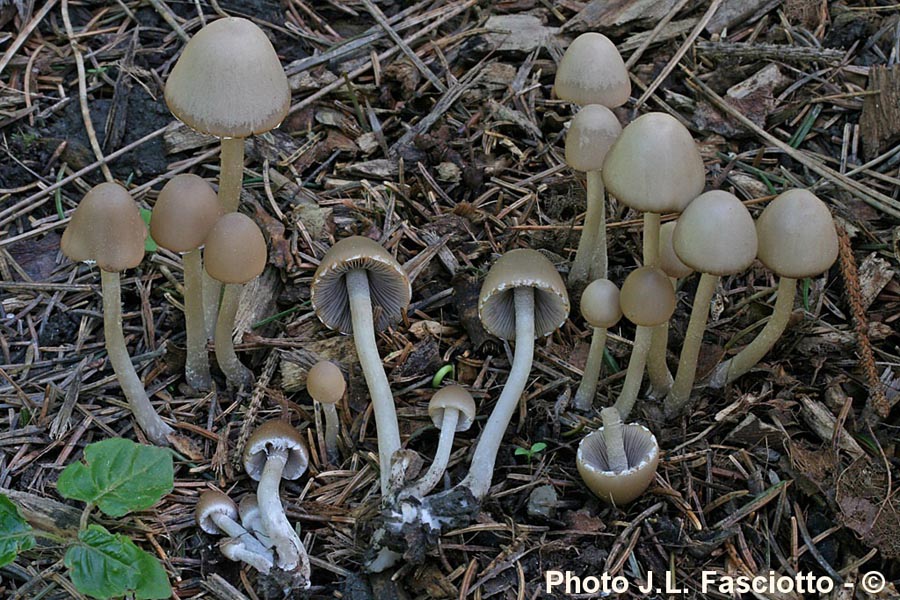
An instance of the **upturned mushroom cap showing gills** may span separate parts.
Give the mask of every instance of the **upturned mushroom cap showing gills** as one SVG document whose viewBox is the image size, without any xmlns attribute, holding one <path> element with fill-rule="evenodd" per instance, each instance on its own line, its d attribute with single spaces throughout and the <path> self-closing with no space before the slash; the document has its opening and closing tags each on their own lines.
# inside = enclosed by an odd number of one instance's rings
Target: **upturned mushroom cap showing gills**
<svg viewBox="0 0 900 600">
<path fill-rule="evenodd" d="M 601 170 L 608 151 L 622 131 L 619 121 L 610 109 L 598 104 L 592 104 L 582 108 L 571 121 L 565 142 L 565 159 L 567 164 L 575 170 L 586 172 Z"/>
<path fill-rule="evenodd" d="M 210 534 L 220 534 L 221 531 L 214 521 L 213 516 L 217 514 L 222 514 L 233 520 L 237 520 L 239 516 L 239 511 L 237 505 L 224 493 L 212 490 L 208 490 L 202 494 L 195 508 L 195 517 L 198 524 L 203 531 Z"/>
<path fill-rule="evenodd" d="M 467 389 L 457 384 L 439 389 L 432 397 L 428 407 L 428 412 L 434 424 L 439 430 L 442 426 L 444 411 L 448 409 L 458 410 L 459 415 L 455 430 L 459 432 L 468 430 L 473 423 L 476 413 L 476 406 L 473 398 Z"/>
<path fill-rule="evenodd" d="M 838 240 L 833 218 L 827 207 L 818 197 L 806 190 L 793 189 L 782 193 L 767 206 L 757 220 L 756 226 L 759 243 L 758 257 L 765 266 L 782 277 L 797 279 L 816 276 L 826 271 L 834 264 L 838 254 Z"/>
<path fill-rule="evenodd" d="M 516 249 L 506 253 L 497 260 L 491 268 L 482 285 L 478 308 L 481 321 L 487 330 L 501 339 L 515 340 L 515 311 L 514 290 L 518 287 L 534 287 L 534 329 L 536 338 L 548 335 L 560 327 L 565 321 L 570 309 L 567 290 L 558 272 L 550 261 L 538 251 L 530 249 Z"/>
<path fill-rule="evenodd" d="M 407 274 L 392 255 L 374 240 L 359 236 L 352 236 L 339 241 L 326 253 L 314 275 L 311 286 L 311 301 L 318 317 L 326 326 L 346 334 L 352 333 L 351 312 L 345 277 L 349 271 L 359 269 L 367 271 L 370 296 L 374 313 L 377 317 L 375 327 L 377 331 L 383 330 L 399 321 L 411 298 L 411 287 Z"/>
<path fill-rule="evenodd" d="M 70 222 L 63 234 L 60 245 L 63 253 L 74 262 L 94 261 L 100 269 L 109 272 L 119 272 L 139 266 L 144 256 L 144 244 L 147 233 L 147 228 L 141 216 L 139 208 L 127 190 L 115 183 L 103 183 L 94 187 L 86 194 L 73 214 Z"/>
<path fill-rule="evenodd" d="M 620 290 L 612 281 L 605 279 L 596 279 L 587 286 L 582 294 L 580 308 L 585 321 L 593 327 L 602 328 L 609 328 L 615 326 L 623 316 L 620 305 Z"/>
<path fill-rule="evenodd" d="M 612 108 L 620 106 L 628 101 L 631 91 L 631 84 L 624 62 L 614 44 L 604 35 L 592 31 L 579 36 L 570 44 L 558 66 L 554 84 L 554 89 L 558 98 L 584 106 L 592 104 L 597 104 Z"/>
<path fill-rule="evenodd" d="M 255 278 L 264 270 L 267 258 L 267 249 L 265 239 L 257 224 L 244 214 L 234 212 L 222 216 L 208 234 L 204 254 L 206 272 L 213 278 L 225 284 L 243 284 Z"/>
<path fill-rule="evenodd" d="M 576 457 L 578 472 L 590 490 L 602 500 L 619 506 L 629 503 L 642 495 L 655 477 L 659 459 L 659 448 L 656 439 L 649 430 L 639 424 L 626 424 L 623 433 L 625 454 L 628 462 L 628 470 L 617 472 L 610 470 L 607 458 L 607 451 L 602 429 L 588 435 L 580 442 Z"/>
<path fill-rule="evenodd" d="M 165 100 L 173 114 L 192 129 L 222 138 L 241 138 L 268 131 L 278 126 L 287 114 L 290 107 L 290 90 L 285 72 L 271 43 L 262 30 L 247 19 L 230 17 L 213 21 L 191 38 L 169 75 L 165 88 Z"/>
<path fill-rule="evenodd" d="M 172 178 L 161 190 L 156 203 L 153 209 L 150 230 L 153 239 L 161 246 L 171 251 L 180 253 L 192 251 L 202 246 L 210 231 L 222 215 L 221 206 L 213 187 L 201 177 L 191 174 L 180 174 Z"/>
<path fill-rule="evenodd" d="M 607 154 L 603 167 L 603 180 L 609 193 L 628 206 L 638 211 L 654 213 L 680 212 L 703 191 L 705 176 L 703 161 L 689 132 L 678 120 L 665 113 L 651 112 L 638 118 L 623 129 L 622 133 Z"/>
<path fill-rule="evenodd" d="M 673 234 L 677 225 L 677 221 L 671 221 L 661 225 L 659 239 L 659 266 L 669 277 L 679 279 L 686 277 L 693 273 L 693 269 L 682 262 L 675 252 L 673 245 Z"/>
<path fill-rule="evenodd" d="M 663 271 L 655 267 L 643 267 L 633 270 L 623 283 L 620 294 L 620 303 L 624 316 L 637 326 L 653 327 L 666 322 L 674 312 L 676 301 L 673 286 Z"/>
<path fill-rule="evenodd" d="M 725 191 L 717 190 L 702 194 L 690 203 L 679 218 L 674 231 L 672 243 L 676 254 L 684 264 L 699 272 L 720 276 L 741 272 L 750 266 L 757 254 L 757 239 L 756 226 L 747 208 L 733 195 Z"/>
<path fill-rule="evenodd" d="M 309 460 L 308 452 L 304 439 L 298 430 L 286 422 L 273 420 L 262 424 L 251 435 L 246 444 L 243 454 L 243 464 L 248 475 L 253 479 L 258 481 L 264 469 L 269 449 L 285 449 L 288 453 L 288 458 L 281 477 L 290 480 L 299 479 L 307 469 Z"/>
<path fill-rule="evenodd" d="M 330 361 L 320 361 L 310 368 L 306 381 L 307 391 L 315 401 L 325 404 L 336 404 L 342 399 L 346 389 L 346 382 L 339 367 Z"/>
</svg>

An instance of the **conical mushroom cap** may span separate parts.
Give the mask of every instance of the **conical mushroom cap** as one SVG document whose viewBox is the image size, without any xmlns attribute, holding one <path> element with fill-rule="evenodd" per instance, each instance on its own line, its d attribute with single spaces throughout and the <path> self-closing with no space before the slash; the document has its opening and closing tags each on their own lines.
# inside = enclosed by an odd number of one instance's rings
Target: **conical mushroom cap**
<svg viewBox="0 0 900 600">
<path fill-rule="evenodd" d="M 642 267 L 632 271 L 623 283 L 620 294 L 620 302 L 623 314 L 635 325 L 649 327 L 660 325 L 666 322 L 674 312 L 676 300 L 673 287 L 669 279 L 662 270 L 656 267 Z"/>
<path fill-rule="evenodd" d="M 191 174 L 180 174 L 171 179 L 160 192 L 152 213 L 150 231 L 153 238 L 160 246 L 174 252 L 188 252 L 201 247 L 212 228 L 222 215 L 221 205 L 211 185 L 199 176 Z"/>
<path fill-rule="evenodd" d="M 705 176 L 703 161 L 689 132 L 679 121 L 665 113 L 651 112 L 640 117 L 625 127 L 617 140 L 607 154 L 603 167 L 603 179 L 609 193 L 628 206 L 638 211 L 656 213 L 680 212 L 703 191 Z"/>
<path fill-rule="evenodd" d="M 653 480 L 658 466 L 659 456 L 659 446 L 653 434 L 643 426 L 636 424 L 626 424 L 623 431 L 624 445 L 629 468 L 622 472 L 611 471 L 608 464 L 605 441 L 602 428 L 588 435 L 580 442 L 576 456 L 577 467 L 580 475 L 589 489 L 602 500 L 621 507 L 641 496 Z"/>
<path fill-rule="evenodd" d="M 680 279 L 688 276 L 694 272 L 692 268 L 686 265 L 680 260 L 675 252 L 673 245 L 673 234 L 677 224 L 677 220 L 661 224 L 659 238 L 659 246 L 660 262 L 659 266 L 669 277 Z"/>
<path fill-rule="evenodd" d="M 592 31 L 579 36 L 570 44 L 558 66 L 554 85 L 554 89 L 558 98 L 584 106 L 592 104 L 597 104 L 612 108 L 620 106 L 628 101 L 631 91 L 631 85 L 624 62 L 614 44 L 604 35 Z"/>
<path fill-rule="evenodd" d="M 246 473 L 253 479 L 258 481 L 262 474 L 270 450 L 287 450 L 288 458 L 282 474 L 282 479 L 293 480 L 299 478 L 307 470 L 309 457 L 305 441 L 299 431 L 288 423 L 281 421 L 271 420 L 260 425 L 251 435 L 246 444 L 243 454 L 243 461 Z"/>
<path fill-rule="evenodd" d="M 757 236 L 755 224 L 749 212 L 739 199 L 726 191 L 717 190 L 702 194 L 690 203 L 679 218 L 673 234 L 673 245 L 675 252 L 682 262 L 698 272 L 720 276 L 738 273 L 748 268 L 755 259 L 757 252 Z"/>
<path fill-rule="evenodd" d="M 267 259 L 267 247 L 262 233 L 254 221 L 241 213 L 234 212 L 226 214 L 219 219 L 207 236 L 204 254 L 204 266 L 208 274 L 218 281 L 228 284 L 243 284 L 260 275 L 264 269 Z"/>
<path fill-rule="evenodd" d="M 331 361 L 323 360 L 313 365 L 308 372 L 306 382 L 307 390 L 313 400 L 325 404 L 336 404 L 342 399 L 346 389 L 346 382 L 340 368 Z"/>
<path fill-rule="evenodd" d="M 429 403 L 428 412 L 434 424 L 438 429 L 442 428 L 444 412 L 449 409 L 458 411 L 459 415 L 455 431 L 464 431 L 470 428 L 475 418 L 476 406 L 473 398 L 468 390 L 462 386 L 452 385 L 440 389 L 433 395 Z"/>
<path fill-rule="evenodd" d="M 165 88 L 165 99 L 169 108 L 176 117 L 195 130 L 222 138 L 241 138 L 268 131 L 278 126 L 287 114 L 290 107 L 290 90 L 284 70 L 271 43 L 261 29 L 247 19 L 228 17 L 210 23 L 191 38 L 169 75 Z"/>
<path fill-rule="evenodd" d="M 612 111 L 601 105 L 594 104 L 583 107 L 575 116 L 570 124 L 565 143 L 565 159 L 567 164 L 575 170 L 586 172 L 601 170 L 607 153 L 622 131 L 622 127 Z"/>
<path fill-rule="evenodd" d="M 138 266 L 143 258 L 147 228 L 141 216 L 139 208 L 127 190 L 115 183 L 103 183 L 94 187 L 86 194 L 73 214 L 72 218 L 63 235 L 60 244 L 62 252 L 75 262 L 94 261 L 100 269 L 110 272 L 119 272 Z"/>
<path fill-rule="evenodd" d="M 608 328 L 615 326 L 622 317 L 622 313 L 620 305 L 620 290 L 613 282 L 607 279 L 596 279 L 585 288 L 581 296 L 580 308 L 585 321 L 593 327 Z"/>
</svg>

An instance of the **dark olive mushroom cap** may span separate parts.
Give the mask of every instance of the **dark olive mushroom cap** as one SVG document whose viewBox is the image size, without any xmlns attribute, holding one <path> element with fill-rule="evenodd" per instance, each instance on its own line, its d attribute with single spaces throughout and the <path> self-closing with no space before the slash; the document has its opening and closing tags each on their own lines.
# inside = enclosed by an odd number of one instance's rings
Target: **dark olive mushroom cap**
<svg viewBox="0 0 900 600">
<path fill-rule="evenodd" d="M 650 327 L 660 325 L 666 322 L 674 312 L 676 301 L 673 286 L 664 272 L 656 267 L 641 267 L 631 272 L 623 283 L 620 294 L 620 303 L 624 316 L 636 325 Z"/>
<path fill-rule="evenodd" d="M 222 533 L 218 526 L 214 523 L 213 516 L 217 514 L 222 514 L 233 520 L 237 520 L 239 516 L 238 506 L 225 494 L 221 492 L 212 490 L 208 490 L 202 494 L 195 508 L 195 517 L 197 523 L 204 532 L 211 534 L 217 534 Z"/>
<path fill-rule="evenodd" d="M 428 412 L 435 426 L 441 430 L 445 410 L 450 409 L 459 411 L 459 417 L 455 428 L 457 432 L 468 430 L 473 423 L 476 413 L 476 406 L 473 398 L 468 390 L 462 386 L 452 385 L 440 389 L 433 395 L 429 403 Z"/>
<path fill-rule="evenodd" d="M 692 268 L 686 265 L 680 260 L 675 252 L 673 245 L 673 234 L 677 224 L 676 220 L 661 224 L 659 238 L 659 246 L 660 262 L 659 266 L 668 276 L 676 279 L 680 279 L 688 276 L 694 272 Z"/>
<path fill-rule="evenodd" d="M 673 236 L 673 246 L 676 254 L 684 263 L 698 272 L 721 276 L 742 272 L 755 260 L 757 253 L 757 236 L 755 224 L 748 210 L 736 196 L 724 191 L 716 190 L 702 194 L 690 203 L 679 218 Z"/>
<path fill-rule="evenodd" d="M 339 241 L 326 253 L 314 275 L 311 286 L 311 301 L 318 317 L 328 327 L 344 333 L 352 333 L 352 322 L 345 276 L 350 270 L 361 269 L 367 271 L 370 296 L 374 313 L 377 317 L 374 324 L 377 331 L 383 330 L 399 321 L 410 302 L 411 288 L 407 274 L 393 256 L 382 246 L 371 239 L 359 236 L 352 236 Z"/>
<path fill-rule="evenodd" d="M 575 170 L 586 172 L 601 170 L 607 153 L 622 131 L 622 127 L 614 113 L 607 107 L 595 104 L 582 107 L 570 123 L 565 142 L 565 159 L 567 164 Z"/>
<path fill-rule="evenodd" d="M 289 112 L 291 96 L 287 78 L 272 44 L 261 29 L 246 19 L 230 17 L 213 21 L 192 37 L 172 69 L 165 86 L 165 99 L 169 108 L 176 117 L 195 130 L 222 138 L 241 138 L 268 131 L 278 126 Z"/>
<path fill-rule="evenodd" d="M 259 227 L 252 219 L 240 213 L 233 212 L 224 215 L 216 223 L 208 234 L 203 255 L 205 269 L 210 276 L 218 281 L 228 284 L 243 284 L 255 278 L 263 272 L 267 259 L 267 249 L 265 240 Z"/>
<path fill-rule="evenodd" d="M 838 239 L 832 215 L 826 205 L 808 190 L 794 189 L 782 193 L 767 206 L 757 220 L 756 226 L 759 244 L 758 257 L 764 265 L 780 276 L 798 279 L 816 276 L 826 271 L 834 264 L 838 254 Z"/>
<path fill-rule="evenodd" d="M 308 372 L 306 382 L 307 390 L 313 400 L 325 404 L 336 404 L 342 399 L 346 389 L 346 383 L 340 368 L 331 361 L 321 361 L 312 366 Z"/>
<path fill-rule="evenodd" d="M 100 269 L 110 272 L 120 272 L 139 265 L 144 255 L 147 230 L 138 206 L 127 190 L 117 184 L 109 182 L 94 186 L 80 202 L 62 236 L 60 246 L 63 254 L 75 262 L 94 261 Z"/>
<path fill-rule="evenodd" d="M 631 84 L 623 59 L 613 43 L 604 35 L 592 31 L 580 35 L 570 44 L 557 68 L 554 85 L 554 90 L 558 98 L 584 106 L 592 104 L 597 104 L 612 108 L 620 106 L 628 101 L 631 91 Z"/>
<path fill-rule="evenodd" d="M 541 253 L 531 249 L 515 249 L 504 254 L 493 265 L 487 275 L 482 286 L 479 299 L 479 316 L 485 328 L 491 333 L 502 339 L 515 340 L 515 311 L 514 290 L 519 287 L 534 287 L 534 304 L 535 308 L 534 323 L 535 337 L 543 337 L 558 329 L 565 321 L 570 309 L 566 287 L 553 264 Z"/>
<path fill-rule="evenodd" d="M 288 458 L 282 474 L 282 479 L 295 480 L 302 476 L 307 469 L 309 459 L 305 441 L 298 430 L 286 422 L 274 420 L 270 420 L 259 426 L 251 435 L 246 444 L 243 454 L 243 461 L 246 473 L 253 479 L 258 481 L 263 473 L 269 450 L 283 449 L 288 451 Z"/>
<path fill-rule="evenodd" d="M 179 174 L 172 178 L 161 190 L 153 210 L 150 227 L 151 236 L 158 245 L 171 251 L 180 253 L 192 251 L 201 247 L 212 228 L 223 214 L 215 191 L 207 181 L 197 175 L 189 174 Z"/>
<path fill-rule="evenodd" d="M 620 290 L 613 282 L 607 279 L 595 279 L 583 291 L 580 303 L 581 312 L 586 322 L 593 327 L 608 328 L 615 326 L 622 317 L 622 313 L 620 305 Z"/>
<path fill-rule="evenodd" d="M 618 506 L 626 504 L 641 496 L 653 480 L 658 466 L 659 456 L 659 446 L 653 434 L 640 424 L 625 424 L 623 431 L 624 445 L 629 469 L 622 472 L 609 471 L 605 441 L 601 428 L 583 438 L 579 445 L 576 456 L 577 467 L 580 475 L 589 489 L 600 499 Z"/>
</svg>

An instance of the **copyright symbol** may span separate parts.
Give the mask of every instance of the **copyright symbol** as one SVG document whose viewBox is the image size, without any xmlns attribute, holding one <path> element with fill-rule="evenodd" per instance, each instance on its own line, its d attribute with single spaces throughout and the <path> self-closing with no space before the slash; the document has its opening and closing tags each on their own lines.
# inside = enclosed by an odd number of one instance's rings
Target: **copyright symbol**
<svg viewBox="0 0 900 600">
<path fill-rule="evenodd" d="M 880 593 L 886 587 L 886 581 L 884 575 L 876 571 L 871 571 L 864 574 L 861 578 L 860 585 L 863 591 L 872 594 Z"/>
</svg>

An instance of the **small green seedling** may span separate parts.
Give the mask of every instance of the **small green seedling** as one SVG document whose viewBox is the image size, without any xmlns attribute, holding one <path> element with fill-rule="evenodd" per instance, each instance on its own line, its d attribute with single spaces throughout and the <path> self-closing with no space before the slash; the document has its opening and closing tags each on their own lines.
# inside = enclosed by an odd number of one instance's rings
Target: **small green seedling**
<svg viewBox="0 0 900 600">
<path fill-rule="evenodd" d="M 531 462 L 535 455 L 541 452 L 547 448 L 547 444 L 543 442 L 534 443 L 529 449 L 521 447 L 517 447 L 515 451 L 515 456 L 525 456 L 528 461 Z"/>
</svg>

